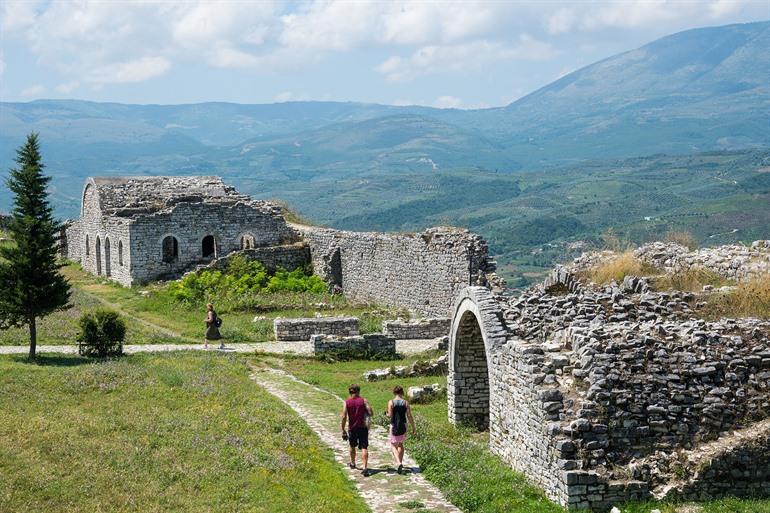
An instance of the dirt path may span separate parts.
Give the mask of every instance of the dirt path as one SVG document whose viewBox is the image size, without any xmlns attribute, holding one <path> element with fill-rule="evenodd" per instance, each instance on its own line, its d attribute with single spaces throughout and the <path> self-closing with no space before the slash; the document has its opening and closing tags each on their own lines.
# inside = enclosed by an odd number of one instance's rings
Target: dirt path
<svg viewBox="0 0 770 513">
<path fill-rule="evenodd" d="M 421 512 L 444 512 L 461 513 L 459 509 L 450 503 L 439 490 L 423 477 L 416 463 L 407 454 L 403 462 L 410 473 L 399 476 L 392 467 L 393 462 L 385 428 L 377 426 L 370 432 L 370 446 L 369 467 L 376 473 L 369 477 L 363 477 L 360 470 L 351 470 L 346 466 L 349 460 L 347 444 L 341 440 L 340 433 L 338 411 L 341 407 L 341 399 L 337 396 L 300 380 L 281 370 L 264 367 L 255 369 L 251 379 L 295 410 L 333 451 L 337 459 L 354 482 L 359 492 L 374 513 L 404 513 L 417 510 Z"/>
<path fill-rule="evenodd" d="M 308 342 L 275 342 L 253 343 L 229 343 L 225 341 L 226 348 L 223 352 L 252 353 L 257 351 L 274 354 L 285 354 L 308 355 L 312 354 L 312 345 Z M 198 341 L 188 344 L 132 344 L 124 345 L 124 352 L 128 354 L 148 352 L 159 352 L 189 350 L 204 350 L 202 343 Z M 396 347 L 398 352 L 405 355 L 418 354 L 434 348 L 436 344 L 434 340 L 397 340 Z M 77 345 L 37 345 L 37 353 L 44 353 L 77 354 Z M 26 354 L 29 349 L 27 345 L 21 346 L 0 346 L 0 354 Z M 217 350 L 218 344 L 209 344 L 209 350 Z"/>
</svg>

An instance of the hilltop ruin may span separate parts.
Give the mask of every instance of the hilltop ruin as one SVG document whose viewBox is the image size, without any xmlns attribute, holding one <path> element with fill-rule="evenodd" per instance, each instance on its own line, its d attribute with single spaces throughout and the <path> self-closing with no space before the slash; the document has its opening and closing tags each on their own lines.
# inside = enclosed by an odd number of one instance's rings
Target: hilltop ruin
<svg viewBox="0 0 770 513">
<path fill-rule="evenodd" d="M 549 497 L 570 508 L 602 511 L 628 500 L 659 498 L 699 499 L 728 495 L 770 495 L 770 321 L 750 318 L 704 321 L 694 313 L 700 294 L 677 291 L 653 291 L 645 278 L 627 277 L 623 282 L 597 286 L 579 277 L 586 266 L 613 257 L 611 251 L 579 257 L 572 265 L 555 270 L 545 282 L 515 297 L 495 295 L 481 287 L 467 287 L 455 301 L 450 339 L 448 393 L 450 421 L 489 430 L 491 450 L 545 489 Z M 751 247 L 731 246 L 691 252 L 681 246 L 658 243 L 638 249 L 635 256 L 670 272 L 698 266 L 732 279 L 746 279 L 770 272 L 770 241 L 756 241 Z"/>
</svg>

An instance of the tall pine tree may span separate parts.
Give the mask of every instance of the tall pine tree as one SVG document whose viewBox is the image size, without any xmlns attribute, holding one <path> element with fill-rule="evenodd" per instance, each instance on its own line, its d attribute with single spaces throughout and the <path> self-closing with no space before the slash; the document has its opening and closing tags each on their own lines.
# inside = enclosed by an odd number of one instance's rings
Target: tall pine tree
<svg viewBox="0 0 770 513">
<path fill-rule="evenodd" d="M 0 246 L 0 328 L 28 326 L 30 339 L 29 358 L 34 359 L 36 355 L 37 319 L 58 310 L 66 308 L 69 300 L 70 287 L 66 279 L 58 272 L 61 267 L 57 258 L 57 246 L 61 225 L 54 220 L 48 200 L 47 185 L 51 178 L 44 175 L 37 133 L 30 133 L 24 145 L 17 150 L 17 168 L 11 169 L 7 185 L 14 194 L 14 205 L 8 227 L 13 244 Z"/>
</svg>

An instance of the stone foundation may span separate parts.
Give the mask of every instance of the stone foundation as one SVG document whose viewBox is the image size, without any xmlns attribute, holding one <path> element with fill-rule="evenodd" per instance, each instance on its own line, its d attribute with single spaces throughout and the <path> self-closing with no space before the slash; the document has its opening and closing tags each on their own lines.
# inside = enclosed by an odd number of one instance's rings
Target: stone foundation
<svg viewBox="0 0 770 513">
<path fill-rule="evenodd" d="M 396 356 L 396 340 L 381 334 L 367 334 L 362 336 L 357 336 L 343 337 L 331 335 L 312 335 L 311 340 L 314 354 L 318 355 L 329 352 L 345 351 L 349 351 L 373 354 L 383 354 Z"/>
<path fill-rule="evenodd" d="M 383 333 L 399 340 L 414 339 L 430 339 L 443 337 L 448 335 L 451 327 L 451 319 L 447 318 L 426 318 L 428 319 L 406 320 L 384 320 L 382 324 Z"/>
<path fill-rule="evenodd" d="M 276 318 L 274 321 L 274 328 L 275 336 L 277 341 L 306 341 L 311 340 L 311 336 L 318 334 L 340 336 L 355 336 L 359 334 L 359 322 L 358 318 L 352 317 L 322 317 L 318 318 Z"/>
</svg>

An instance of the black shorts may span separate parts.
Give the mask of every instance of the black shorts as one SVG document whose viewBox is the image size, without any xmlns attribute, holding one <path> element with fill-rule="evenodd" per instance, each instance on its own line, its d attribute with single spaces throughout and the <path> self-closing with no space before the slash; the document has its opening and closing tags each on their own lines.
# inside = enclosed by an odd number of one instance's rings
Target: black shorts
<svg viewBox="0 0 770 513">
<path fill-rule="evenodd" d="M 348 440 L 351 448 L 368 449 L 368 439 L 369 429 L 365 427 L 359 427 L 357 428 L 353 428 L 348 431 Z"/>
</svg>

